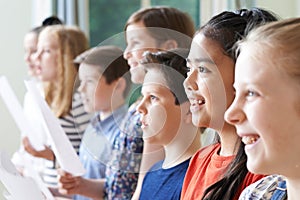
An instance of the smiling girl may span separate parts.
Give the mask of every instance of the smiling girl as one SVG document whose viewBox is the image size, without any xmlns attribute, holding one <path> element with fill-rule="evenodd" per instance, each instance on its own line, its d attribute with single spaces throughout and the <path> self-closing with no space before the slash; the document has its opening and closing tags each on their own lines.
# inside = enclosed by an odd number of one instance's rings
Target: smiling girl
<svg viewBox="0 0 300 200">
<path fill-rule="evenodd" d="M 269 176 L 259 181 L 245 189 L 240 198 L 244 200 L 251 199 L 256 200 L 260 199 L 293 200 L 299 199 L 300 192 L 300 175 L 299 171 L 300 161 L 299 155 L 300 125 L 299 127 L 300 113 L 299 93 L 300 87 L 300 69 L 299 65 L 300 51 L 300 18 L 288 19 L 266 25 L 250 33 L 244 41 L 239 44 L 239 54 L 236 65 L 234 86 L 236 90 L 236 96 L 232 104 L 226 113 L 226 120 L 235 126 L 238 134 L 242 139 L 245 144 L 245 149 L 247 156 L 247 166 L 250 171 L 255 173 L 274 174 L 279 174 L 284 176 L 275 175 Z"/>
</svg>

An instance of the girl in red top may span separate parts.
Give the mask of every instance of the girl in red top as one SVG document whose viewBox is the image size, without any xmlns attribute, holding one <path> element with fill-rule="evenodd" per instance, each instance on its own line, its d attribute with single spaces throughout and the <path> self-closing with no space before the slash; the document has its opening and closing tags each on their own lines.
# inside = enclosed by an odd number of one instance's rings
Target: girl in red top
<svg viewBox="0 0 300 200">
<path fill-rule="evenodd" d="M 255 8 L 251 10 L 242 9 L 236 12 L 224 12 L 214 17 L 198 30 L 193 39 L 190 52 L 187 59 L 187 65 L 189 70 L 188 75 L 184 83 L 186 92 L 191 104 L 190 111 L 191 111 L 194 125 L 201 127 L 214 129 L 217 133 L 218 141 L 217 143 L 201 149 L 193 156 L 184 181 L 181 199 L 213 199 L 218 200 L 222 199 L 226 200 L 237 199 L 243 188 L 264 176 L 249 173 L 246 167 L 246 156 L 244 152 L 244 146 L 238 136 L 234 127 L 224 121 L 224 113 L 234 99 L 234 92 L 233 88 L 235 61 L 234 48 L 234 44 L 244 36 L 254 27 L 277 19 L 270 13 L 261 9 Z"/>
</svg>

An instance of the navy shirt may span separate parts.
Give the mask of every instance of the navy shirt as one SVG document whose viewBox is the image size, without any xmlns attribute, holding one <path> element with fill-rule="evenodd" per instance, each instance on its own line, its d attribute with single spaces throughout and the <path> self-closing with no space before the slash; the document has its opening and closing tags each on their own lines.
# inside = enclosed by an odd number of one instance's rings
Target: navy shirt
<svg viewBox="0 0 300 200">
<path fill-rule="evenodd" d="M 156 200 L 179 200 L 181 195 L 182 186 L 184 179 L 189 164 L 190 158 L 182 163 L 174 167 L 166 169 L 162 168 L 163 161 L 157 162 L 147 173 L 144 179 L 140 196 L 140 200 L 147 200 L 147 199 L 151 200 L 155 199 Z"/>
</svg>

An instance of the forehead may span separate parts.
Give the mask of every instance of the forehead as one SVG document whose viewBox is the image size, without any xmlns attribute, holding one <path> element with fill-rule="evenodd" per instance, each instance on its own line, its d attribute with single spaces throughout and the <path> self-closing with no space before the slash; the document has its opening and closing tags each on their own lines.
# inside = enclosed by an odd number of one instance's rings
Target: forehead
<svg viewBox="0 0 300 200">
<path fill-rule="evenodd" d="M 263 51 L 264 47 L 256 45 L 246 44 L 248 45 L 244 46 L 238 57 L 236 62 L 235 73 L 235 82 L 253 82 L 264 81 L 265 78 L 274 78 L 282 75 L 276 66 L 276 62 L 273 62 L 274 57 L 272 56 L 266 56 L 264 55 L 272 54 L 272 51 L 267 51 L 269 52 Z"/>
<path fill-rule="evenodd" d="M 34 41 L 38 39 L 38 35 L 37 34 L 33 32 L 30 32 L 26 34 L 24 38 L 24 41 Z"/>
<path fill-rule="evenodd" d="M 133 23 L 127 26 L 126 33 L 126 39 L 127 41 L 134 40 L 141 40 L 144 42 L 151 41 L 155 41 L 154 35 L 160 35 L 158 34 L 165 30 L 164 29 L 159 27 L 145 27 L 144 23 L 142 22 L 136 22 L 138 23 Z"/>
<path fill-rule="evenodd" d="M 93 65 L 84 63 L 81 63 L 79 67 L 79 75 L 83 77 L 84 76 L 92 76 L 99 77 L 97 76 L 101 75 L 100 68 L 100 66 Z"/>
<path fill-rule="evenodd" d="M 126 33 L 128 31 L 132 31 L 133 30 L 146 28 L 143 22 L 141 21 L 137 21 L 139 22 L 135 22 L 128 25 L 126 29 Z"/>
<path fill-rule="evenodd" d="M 148 85 L 154 85 L 167 87 L 167 84 L 165 78 L 162 73 L 158 68 L 152 68 L 148 70 L 146 74 L 144 79 L 143 86 Z"/>
<path fill-rule="evenodd" d="M 47 46 L 55 48 L 55 47 L 59 47 L 59 45 L 58 38 L 54 36 L 56 35 L 49 33 L 51 32 L 43 32 L 39 35 L 38 42 L 38 46 Z"/>
<path fill-rule="evenodd" d="M 204 36 L 202 33 L 198 33 L 193 39 L 190 52 L 188 56 L 189 60 L 194 61 L 200 58 L 205 58 L 215 62 L 223 59 L 225 55 L 222 48 L 221 47 L 217 42 Z"/>
<path fill-rule="evenodd" d="M 194 37 L 188 57 L 188 64 L 195 65 L 194 67 L 197 67 L 197 64 L 203 63 L 207 65 L 205 66 L 209 66 L 210 70 L 216 70 L 221 74 L 223 78 L 227 78 L 228 80 L 233 79 L 234 70 L 235 66 L 234 60 L 232 58 L 225 54 L 221 46 L 215 41 L 211 39 L 206 37 L 201 33 L 199 33 Z"/>
</svg>

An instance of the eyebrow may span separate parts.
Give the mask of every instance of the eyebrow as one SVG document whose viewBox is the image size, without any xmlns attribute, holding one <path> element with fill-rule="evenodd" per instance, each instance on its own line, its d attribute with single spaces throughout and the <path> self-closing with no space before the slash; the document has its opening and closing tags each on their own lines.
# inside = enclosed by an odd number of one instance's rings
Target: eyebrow
<svg viewBox="0 0 300 200">
<path fill-rule="evenodd" d="M 204 62 L 207 63 L 215 64 L 211 59 L 207 58 L 196 58 L 194 59 L 193 60 L 193 62 L 198 63 Z M 191 63 L 192 61 L 191 59 L 187 58 L 186 61 L 186 62 Z"/>
</svg>

